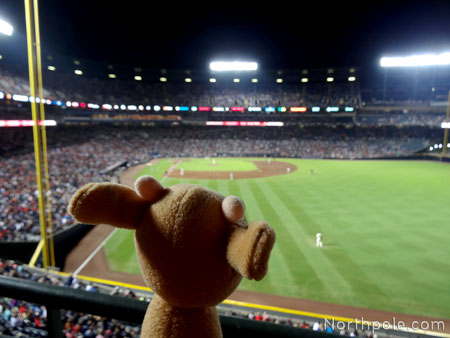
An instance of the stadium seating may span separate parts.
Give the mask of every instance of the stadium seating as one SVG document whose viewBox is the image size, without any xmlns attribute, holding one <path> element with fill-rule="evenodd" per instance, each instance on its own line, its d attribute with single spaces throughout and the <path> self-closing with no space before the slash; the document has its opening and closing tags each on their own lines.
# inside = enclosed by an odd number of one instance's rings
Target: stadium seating
<svg viewBox="0 0 450 338">
<path fill-rule="evenodd" d="M 128 288 L 92 282 L 73 276 L 62 276 L 54 272 L 49 272 L 10 260 L 0 259 L 0 275 L 38 282 L 54 286 L 58 286 L 121 297 L 136 299 L 148 303 L 152 297 L 152 293 L 147 291 L 134 291 Z M 48 312 L 44 306 L 24 301 L 8 298 L 0 302 L 0 335 L 24 335 L 32 337 L 47 337 Z M 97 337 L 101 335 L 105 337 L 135 337 L 140 335 L 140 325 L 96 315 L 86 314 L 75 311 L 63 310 L 60 316 L 64 337 Z M 318 326 L 312 321 L 296 319 L 285 316 L 247 310 L 226 308 L 219 306 L 218 310 L 221 316 L 244 318 L 249 320 L 260 321 L 296 328 L 325 331 L 325 327 L 322 322 L 317 322 Z M 349 336 L 349 331 L 341 333 Z M 364 334 L 363 337 L 370 337 L 370 334 Z M 334 332 L 329 330 L 326 332 Z"/>
</svg>

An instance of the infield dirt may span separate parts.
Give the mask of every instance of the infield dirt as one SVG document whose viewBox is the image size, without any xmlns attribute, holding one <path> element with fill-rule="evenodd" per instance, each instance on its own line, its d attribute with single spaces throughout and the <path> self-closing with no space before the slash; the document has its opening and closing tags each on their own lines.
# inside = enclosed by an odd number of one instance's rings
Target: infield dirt
<svg viewBox="0 0 450 338">
<path fill-rule="evenodd" d="M 182 176 L 180 169 L 176 169 L 170 172 L 167 176 L 171 178 L 200 179 L 230 179 L 230 174 L 233 174 L 233 179 L 244 179 L 282 175 L 293 172 L 298 169 L 295 165 L 282 161 L 269 161 L 266 160 L 262 161 L 252 161 L 257 168 L 257 170 L 249 171 L 238 171 L 234 172 L 230 171 L 194 171 L 186 170 Z"/>
</svg>

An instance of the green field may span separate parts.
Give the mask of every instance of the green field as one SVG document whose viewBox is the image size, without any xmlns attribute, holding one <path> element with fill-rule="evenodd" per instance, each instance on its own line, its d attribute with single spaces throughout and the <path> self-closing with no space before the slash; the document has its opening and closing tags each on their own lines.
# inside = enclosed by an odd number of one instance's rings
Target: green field
<svg viewBox="0 0 450 338">
<path fill-rule="evenodd" d="M 178 169 L 184 168 L 184 170 L 199 171 L 251 171 L 258 170 L 254 163 L 250 160 L 244 160 L 244 159 L 237 161 L 233 158 L 215 158 L 213 164 L 213 159 L 199 159 L 183 161 L 177 165 Z"/>
<path fill-rule="evenodd" d="M 260 282 L 243 281 L 239 289 L 299 298 L 419 315 L 450 318 L 450 165 L 434 162 L 390 161 L 355 161 L 282 159 L 298 166 L 298 170 L 290 174 L 272 177 L 241 180 L 195 180 L 163 179 L 164 186 L 185 182 L 203 185 L 226 195 L 237 195 L 246 203 L 246 214 L 248 221 L 264 219 L 276 230 L 277 240 L 271 257 L 268 275 Z M 111 269 L 125 272 L 140 273 L 134 252 L 133 231 L 119 230 L 105 245 Z M 154 166 L 151 174 L 161 179 L 164 172 L 173 162 L 163 160 Z M 315 248 L 315 235 L 318 231 L 323 234 L 324 248 Z M 249 163 L 242 159 L 227 159 L 227 165 L 243 165 Z M 150 174 L 148 166 L 141 174 Z M 191 160 L 189 165 L 194 165 L 197 160 Z"/>
</svg>

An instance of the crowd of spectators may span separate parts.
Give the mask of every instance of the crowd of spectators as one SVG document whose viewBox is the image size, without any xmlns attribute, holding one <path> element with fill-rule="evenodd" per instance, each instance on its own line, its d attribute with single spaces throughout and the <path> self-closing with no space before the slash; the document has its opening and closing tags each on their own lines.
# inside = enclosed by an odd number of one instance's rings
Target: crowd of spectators
<svg viewBox="0 0 450 338">
<path fill-rule="evenodd" d="M 204 83 L 198 82 L 186 83 L 182 81 L 154 82 L 139 81 L 116 78 L 115 79 L 83 76 L 56 71 L 44 73 L 44 97 L 53 100 L 87 102 L 99 104 L 170 105 L 221 106 L 285 106 L 348 105 L 356 107 L 360 105 L 359 88 L 352 83 L 308 83 L 304 85 L 283 83 L 251 83 L 249 78 L 248 83 L 233 83 L 230 79 L 224 83 Z M 1 62 L 0 67 L 0 91 L 13 94 L 29 95 L 30 91 L 28 79 L 27 68 Z"/>
<path fill-rule="evenodd" d="M 16 261 L 5 259 L 0 259 L 0 275 L 29 280 L 56 286 L 63 286 L 90 292 L 99 292 L 121 297 L 132 298 L 147 302 L 151 300 L 151 294 L 138 294 L 127 288 L 109 285 L 96 285 L 72 275 L 66 277 L 34 268 Z M 2 298 L 0 302 L 0 335 L 39 337 L 47 336 L 47 310 L 44 305 L 30 303 L 25 301 L 8 298 Z M 95 338 L 111 338 L 140 337 L 140 325 L 128 323 L 117 320 L 94 315 L 76 312 L 63 309 L 61 313 L 61 319 L 63 334 L 66 338 L 90 337 Z M 218 311 L 221 315 L 239 317 L 251 320 L 268 322 L 276 324 L 317 331 L 321 331 L 353 337 L 357 336 L 371 338 L 377 338 L 369 331 L 361 331 L 346 329 L 340 331 L 325 324 L 327 322 L 307 320 L 282 316 L 272 313 L 255 311 L 239 308 L 232 309 L 219 306 Z"/>
<path fill-rule="evenodd" d="M 387 114 L 368 116 L 359 116 L 354 119 L 356 125 L 368 127 L 373 126 L 393 126 L 397 127 L 414 126 L 418 126 L 436 128 L 440 128 L 441 124 L 445 119 L 445 113 L 426 113 L 404 114 L 396 114 L 391 113 Z"/>
<path fill-rule="evenodd" d="M 8 298 L 0 299 L 0 334 L 8 334 L 16 336 L 20 334 L 38 337 L 46 335 L 47 311 L 45 306 Z M 138 336 L 140 331 L 140 325 L 125 323 L 116 320 L 88 314 L 84 314 L 72 311 L 62 310 L 61 315 L 64 335 L 69 338 L 82 337 L 131 337 Z M 2 275 L 34 281 L 51 285 L 64 286 L 76 289 L 84 290 L 90 292 L 100 292 L 98 288 L 91 283 L 79 279 L 75 276 L 64 277 L 53 274 L 48 274 L 36 269 L 32 270 L 26 265 L 10 260 L 0 259 L 0 275 Z M 109 294 L 122 297 L 130 297 L 145 301 L 150 301 L 149 297 L 138 296 L 129 289 L 116 287 Z"/>
<path fill-rule="evenodd" d="M 13 94 L 29 95 L 30 91 L 30 87 L 26 73 L 23 73 L 24 69 L 20 69 L 19 67 L 8 65 L 8 66 L 1 64 L 0 67 L 0 91 Z M 55 96 L 54 92 L 46 88 L 44 91 L 44 96 L 49 98 Z"/>
<path fill-rule="evenodd" d="M 360 330 L 348 328 L 344 328 L 340 330 L 329 325 L 324 321 L 317 320 L 315 321 L 308 321 L 297 318 L 295 318 L 272 316 L 266 311 L 262 312 L 248 311 L 234 309 L 224 312 L 228 316 L 232 316 L 251 319 L 256 321 L 271 322 L 271 323 L 305 329 L 309 329 L 315 331 L 319 331 L 353 337 L 372 338 L 377 338 L 378 335 L 365 329 Z"/>
<path fill-rule="evenodd" d="M 51 204 L 52 222 L 55 230 L 68 227 L 75 222 L 66 209 L 71 196 L 81 185 L 91 182 L 111 181 L 111 174 L 101 171 L 121 160 L 126 160 L 130 163 L 139 162 L 149 157 L 141 150 L 146 148 L 144 143 L 136 138 L 128 139 L 105 134 L 97 136 L 85 143 L 58 146 L 49 149 L 48 154 L 49 171 L 51 190 L 49 197 Z M 40 237 L 39 220 L 34 161 L 34 153 L 29 152 L 0 158 L 0 240 L 36 240 Z M 83 133 L 76 138 L 87 134 Z"/>
<path fill-rule="evenodd" d="M 407 156 L 429 145 L 431 141 L 427 130 L 407 130 L 391 128 L 348 128 L 343 126 L 332 128 L 314 126 L 301 128 L 295 127 L 276 128 L 176 127 L 157 128 L 79 127 L 67 127 L 57 128 L 48 135 L 48 159 L 51 190 L 50 195 L 53 230 L 63 229 L 73 224 L 75 220 L 67 213 L 67 206 L 71 196 L 80 186 L 89 182 L 111 181 L 115 175 L 104 170 L 116 163 L 123 161 L 131 165 L 149 160 L 156 153 L 163 157 L 243 156 L 248 155 L 289 157 L 354 159 Z M 37 240 L 40 234 L 34 160 L 30 141 L 21 147 L 22 152 L 5 154 L 0 159 L 0 240 Z M 13 132 L 19 133 L 25 132 L 23 127 Z"/>
<path fill-rule="evenodd" d="M 252 83 L 249 78 L 239 83 L 233 83 L 231 78 L 212 83 L 201 81 L 184 82 L 183 76 L 175 80 L 170 79 L 165 82 L 159 82 L 156 75 L 153 82 L 132 80 L 119 77 L 112 79 L 107 77 L 107 71 L 104 76 L 84 75 L 80 76 L 58 70 L 56 71 L 44 71 L 44 97 L 54 100 L 88 102 L 99 104 L 152 105 L 220 106 L 229 107 L 235 106 L 246 107 L 254 106 L 263 107 L 273 106 L 277 107 L 282 106 L 288 107 L 303 106 L 311 107 L 316 106 L 349 106 L 357 109 L 363 106 L 382 106 L 397 105 L 425 107 L 431 107 L 433 100 L 443 104 L 447 101 L 448 85 L 442 84 L 439 90 L 446 95 L 438 95 L 428 89 L 421 88 L 422 93 L 425 89 L 426 95 L 420 95 L 415 91 L 410 91 L 411 83 L 406 79 L 391 88 L 380 98 L 380 90 L 371 88 L 370 84 L 361 89 L 359 83 L 346 81 L 334 82 L 317 81 L 276 83 L 275 80 Z M 0 63 L 0 90 L 6 93 L 28 95 L 30 92 L 28 80 L 27 66 L 17 64 L 3 59 Z M 403 95 L 395 95 L 398 90 Z M 169 75 L 159 74 L 165 77 Z"/>
<path fill-rule="evenodd" d="M 0 335 L 40 337 L 47 336 L 47 310 L 44 306 L 10 298 L 4 298 L 0 300 Z M 126 337 L 139 337 L 140 329 L 139 325 L 126 323 L 115 320 L 93 315 L 80 313 L 66 310 L 61 310 L 61 317 L 64 336 L 68 338 L 85 337 L 99 338 Z M 93 292 L 99 292 L 99 289 L 95 287 L 92 283 L 81 280 L 76 277 L 71 276 L 67 278 L 30 269 L 28 266 L 11 260 L 0 259 L 0 275 L 30 280 L 51 285 L 63 286 Z M 111 294 L 123 297 L 129 297 L 138 298 L 130 289 L 118 288 L 112 290 Z M 140 297 L 139 299 L 149 301 L 149 298 Z"/>
<path fill-rule="evenodd" d="M 131 164 L 149 160 L 154 152 L 166 157 L 243 156 L 248 155 L 290 157 L 351 159 L 394 157 L 406 156 L 426 147 L 438 138 L 436 130 L 415 127 L 438 127 L 444 116 L 425 114 L 394 114 L 383 116 L 354 116 L 348 125 L 329 116 L 322 119 L 308 118 L 285 121 L 296 126 L 277 128 L 248 128 L 196 127 L 189 126 L 144 128 L 122 127 L 65 127 L 47 128 L 49 174 L 51 188 L 48 197 L 51 203 L 53 230 L 63 229 L 73 224 L 74 220 L 67 212 L 67 205 L 72 194 L 82 185 L 89 182 L 110 181 L 115 175 L 104 170 L 117 162 L 125 161 Z M 148 83 L 131 80 L 96 78 L 58 72 L 45 72 L 45 96 L 52 99 L 101 103 L 218 106 L 272 106 L 359 105 L 359 90 L 351 83 L 310 83 L 306 86 L 283 84 L 239 86 L 215 84 L 177 83 Z M 2 128 L 0 135 L 0 240 L 37 240 L 40 236 L 39 219 L 31 128 Z M 0 62 L 0 91 L 28 95 L 29 89 L 26 69 Z M 12 101 L 0 108 L 0 117 L 20 119 L 27 109 L 20 109 L 18 102 L 15 110 Z"/>
</svg>

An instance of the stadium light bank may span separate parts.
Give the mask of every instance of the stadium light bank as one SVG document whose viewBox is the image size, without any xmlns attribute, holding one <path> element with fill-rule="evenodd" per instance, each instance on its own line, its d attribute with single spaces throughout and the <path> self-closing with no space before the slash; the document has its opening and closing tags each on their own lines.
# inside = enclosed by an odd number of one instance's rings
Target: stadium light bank
<svg viewBox="0 0 450 338">
<path fill-rule="evenodd" d="M 10 36 L 13 34 L 13 26 L 4 20 L 0 18 L 0 33 L 5 35 Z"/>
<path fill-rule="evenodd" d="M 434 66 L 441 66 L 450 65 L 450 52 L 445 52 L 440 54 L 423 54 L 415 55 L 400 57 L 382 57 L 380 60 L 380 67 L 411 67 Z"/>
<path fill-rule="evenodd" d="M 211 71 L 255 71 L 258 69 L 258 65 L 256 62 L 234 61 L 212 61 L 209 66 Z"/>
</svg>

